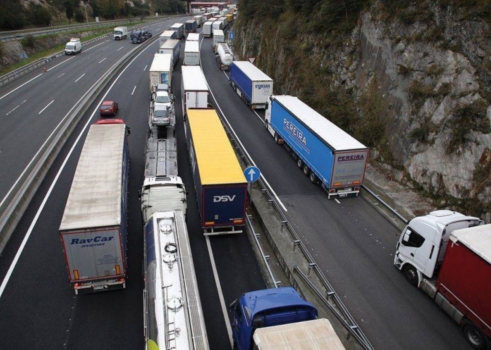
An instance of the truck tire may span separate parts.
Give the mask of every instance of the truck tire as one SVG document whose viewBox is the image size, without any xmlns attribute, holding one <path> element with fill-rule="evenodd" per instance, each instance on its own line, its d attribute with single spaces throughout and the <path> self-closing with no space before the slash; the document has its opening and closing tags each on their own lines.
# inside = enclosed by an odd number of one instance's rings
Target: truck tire
<svg viewBox="0 0 491 350">
<path fill-rule="evenodd" d="M 298 168 L 302 169 L 304 164 L 303 165 L 303 161 L 299 158 L 298 157 L 297 164 Z"/>
<path fill-rule="evenodd" d="M 303 170 L 304 175 L 309 176 L 310 174 L 310 168 L 306 165 L 304 163 Z"/>
<path fill-rule="evenodd" d="M 411 285 L 416 286 L 418 285 L 418 276 L 417 271 L 415 267 L 409 264 L 406 264 L 404 268 L 404 275 L 406 279 Z"/>
<path fill-rule="evenodd" d="M 315 184 L 318 182 L 318 178 L 317 177 L 314 173 L 314 172 L 311 171 L 310 175 L 309 177 L 311 182 Z"/>
<path fill-rule="evenodd" d="M 480 350 L 484 350 L 489 349 L 489 341 L 486 335 L 478 327 L 473 324 L 469 322 L 465 322 L 462 328 L 462 332 L 465 338 L 470 345 L 475 349 Z"/>
</svg>

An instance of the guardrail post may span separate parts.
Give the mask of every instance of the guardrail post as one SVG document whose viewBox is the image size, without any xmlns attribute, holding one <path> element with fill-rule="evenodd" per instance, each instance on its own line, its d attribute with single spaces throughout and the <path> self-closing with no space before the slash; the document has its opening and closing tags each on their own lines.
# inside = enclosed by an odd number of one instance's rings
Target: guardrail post
<svg viewBox="0 0 491 350">
<path fill-rule="evenodd" d="M 285 220 L 281 221 L 281 232 L 284 232 L 284 227 L 286 226 L 287 222 L 288 221 L 283 221 Z"/>
<path fill-rule="evenodd" d="M 293 251 L 295 251 L 297 246 L 301 245 L 300 244 L 300 240 L 294 240 Z"/>
<path fill-rule="evenodd" d="M 312 271 L 315 266 L 316 268 L 316 263 L 309 263 L 308 270 L 308 274 L 306 275 L 310 276 L 311 272 Z"/>
</svg>

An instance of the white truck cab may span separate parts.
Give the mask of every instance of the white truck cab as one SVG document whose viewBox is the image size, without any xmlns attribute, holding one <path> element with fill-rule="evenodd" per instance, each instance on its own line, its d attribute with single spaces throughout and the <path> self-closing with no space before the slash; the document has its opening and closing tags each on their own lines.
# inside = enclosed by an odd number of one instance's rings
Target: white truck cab
<svg viewBox="0 0 491 350">
<path fill-rule="evenodd" d="M 114 35 L 113 33 L 114 40 L 119 40 L 126 39 L 128 35 L 128 28 L 125 26 L 114 27 Z"/>
<path fill-rule="evenodd" d="M 430 279 L 434 277 L 442 262 L 446 250 L 450 235 L 455 230 L 481 225 L 483 223 L 478 217 L 467 216 L 460 213 L 448 210 L 438 210 L 432 212 L 425 216 L 413 218 L 403 230 L 397 244 L 394 264 L 398 269 L 403 271 L 406 278 L 411 284 L 419 287 L 424 278 Z"/>
<path fill-rule="evenodd" d="M 82 44 L 80 38 L 71 38 L 71 40 L 66 44 L 65 49 L 65 54 L 68 55 L 76 54 L 80 52 L 82 52 Z"/>
</svg>

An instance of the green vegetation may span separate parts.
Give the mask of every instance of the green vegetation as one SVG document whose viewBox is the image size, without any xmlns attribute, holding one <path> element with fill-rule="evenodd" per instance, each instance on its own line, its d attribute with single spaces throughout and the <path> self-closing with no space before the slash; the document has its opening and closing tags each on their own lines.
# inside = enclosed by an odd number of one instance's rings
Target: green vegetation
<svg viewBox="0 0 491 350">
<path fill-rule="evenodd" d="M 486 134 L 491 132 L 491 126 L 489 120 L 486 115 L 486 109 L 488 105 L 487 101 L 479 100 L 472 104 L 459 109 L 455 114 L 454 117 L 447 121 L 447 126 L 450 131 L 451 129 L 452 136 L 446 150 L 447 154 L 460 153 L 462 148 L 466 146 L 469 143 L 474 141 L 470 137 L 470 133 L 473 131 L 481 132 Z"/>
<path fill-rule="evenodd" d="M 34 48 L 35 44 L 35 37 L 32 35 L 26 35 L 21 41 L 21 43 L 23 47 Z"/>
</svg>

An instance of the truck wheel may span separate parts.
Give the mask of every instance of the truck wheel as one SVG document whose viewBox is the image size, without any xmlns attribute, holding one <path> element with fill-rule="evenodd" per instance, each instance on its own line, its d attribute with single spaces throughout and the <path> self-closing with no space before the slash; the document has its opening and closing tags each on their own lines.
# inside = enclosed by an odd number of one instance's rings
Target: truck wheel
<svg viewBox="0 0 491 350">
<path fill-rule="evenodd" d="M 418 282 L 418 277 L 416 269 L 411 265 L 406 265 L 404 268 L 404 273 L 405 277 L 410 284 L 416 286 L 417 286 Z"/>
<path fill-rule="evenodd" d="M 303 166 L 303 171 L 304 175 L 309 176 L 310 172 L 310 170 L 308 166 L 306 165 Z"/>
<path fill-rule="evenodd" d="M 484 350 L 488 349 L 488 340 L 485 334 L 476 326 L 470 322 L 466 322 L 462 328 L 462 331 L 468 343 L 470 343 L 473 348 L 479 350 Z"/>
<path fill-rule="evenodd" d="M 278 144 L 278 136 L 275 132 L 274 139 L 276 144 Z"/>
<path fill-rule="evenodd" d="M 309 177 L 311 182 L 315 184 L 317 183 L 318 179 L 316 175 L 315 176 L 314 172 L 312 172 L 310 173 L 310 177 Z"/>
<path fill-rule="evenodd" d="M 302 169 L 303 165 L 303 161 L 299 158 L 297 161 L 297 164 L 298 168 Z"/>
</svg>

